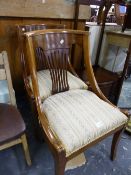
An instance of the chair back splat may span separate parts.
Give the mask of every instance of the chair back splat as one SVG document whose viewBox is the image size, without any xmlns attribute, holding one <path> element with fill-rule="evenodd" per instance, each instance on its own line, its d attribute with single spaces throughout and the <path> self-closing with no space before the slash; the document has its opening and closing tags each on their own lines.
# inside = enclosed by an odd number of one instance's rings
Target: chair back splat
<svg viewBox="0 0 131 175">
<path fill-rule="evenodd" d="M 36 48 L 36 52 L 37 52 L 36 56 L 38 57 L 39 55 L 41 58 L 41 54 L 44 56 L 45 56 L 45 60 L 46 68 L 49 69 L 52 81 L 52 94 L 53 94 L 64 91 L 69 90 L 69 87 L 67 77 L 67 70 L 68 58 L 69 48 L 63 49 L 62 48 L 58 46 L 58 48 L 54 50 L 53 48 L 50 48 L 46 50 L 44 50 L 41 48 Z M 38 52 L 38 51 L 41 50 L 41 53 L 40 55 Z M 54 40 L 54 38 L 51 38 L 51 40 Z M 41 59 L 36 59 L 39 60 Z M 63 41 L 62 39 L 61 41 Z M 49 37 L 50 39 L 50 36 Z"/>
</svg>

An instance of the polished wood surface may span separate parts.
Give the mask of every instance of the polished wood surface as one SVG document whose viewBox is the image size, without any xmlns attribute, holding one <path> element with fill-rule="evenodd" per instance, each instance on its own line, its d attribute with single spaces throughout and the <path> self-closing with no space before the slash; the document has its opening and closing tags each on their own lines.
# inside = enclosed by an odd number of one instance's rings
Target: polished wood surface
<svg viewBox="0 0 131 175">
<path fill-rule="evenodd" d="M 25 49 L 24 44 L 24 37 L 23 37 L 25 32 L 28 32 L 37 30 L 50 29 L 55 29 L 53 28 L 60 29 L 64 29 L 65 27 L 65 25 L 63 24 L 30 24 L 26 25 L 17 25 L 17 29 L 19 44 L 19 53 L 21 58 L 20 59 L 22 63 L 22 66 L 24 70 L 22 71 L 25 71 L 25 74 L 28 74 L 28 69 L 27 71 L 25 66 L 24 68 L 24 64 L 26 64 L 23 62 L 27 61 L 23 58 L 24 56 L 24 47 Z M 36 60 L 37 64 L 37 70 L 41 70 L 43 66 L 44 63 L 41 57 L 40 58 L 40 54 L 41 50 L 39 49 L 35 52 L 37 52 L 37 55 L 39 55 L 39 59 Z"/>
<path fill-rule="evenodd" d="M 16 17 L 0 17 L 0 51 L 6 50 L 8 54 L 9 62 L 11 73 L 12 80 L 14 88 L 17 92 L 19 92 L 23 91 L 23 85 L 22 68 L 21 63 L 19 57 L 19 44 L 18 38 L 16 25 L 36 24 L 59 24 L 66 25 L 66 29 L 67 28 L 71 29 L 73 26 L 73 19 L 65 20 L 67 19 L 55 19 L 37 18 L 28 18 L 20 17 L 22 18 Z M 83 29 L 84 29 L 84 23 L 82 20 L 80 23 L 80 28 Z"/>
<path fill-rule="evenodd" d="M 42 101 L 40 97 L 38 83 L 37 78 L 36 61 L 35 63 L 36 52 L 36 48 L 37 48 L 41 47 L 46 54 L 47 51 L 47 56 L 50 52 L 51 53 L 60 49 L 64 52 L 65 50 L 70 48 L 71 51 L 72 46 L 77 44 L 82 47 L 83 52 L 84 56 L 84 62 L 89 83 L 92 88 L 93 92 L 102 99 L 112 105 L 103 94 L 100 89 L 95 78 L 92 67 L 91 62 L 89 55 L 89 33 L 84 31 L 74 30 L 69 30 L 54 29 L 50 30 L 44 30 L 25 33 L 26 37 L 27 45 L 28 61 L 30 69 L 31 74 L 31 78 L 33 86 L 33 91 L 37 108 L 39 119 L 43 129 L 43 133 L 45 137 L 45 139 L 49 146 L 53 154 L 55 162 L 55 175 L 64 175 L 64 171 L 65 167 L 67 161 L 71 159 L 85 150 L 95 144 L 101 140 L 114 133 L 116 133 L 114 137 L 117 138 L 112 143 L 112 149 L 111 153 L 112 153 L 111 157 L 115 157 L 116 153 L 116 149 L 119 139 L 120 134 L 125 126 L 125 124 L 120 126 L 115 129 L 114 129 L 103 136 L 74 152 L 68 156 L 66 155 L 66 151 L 58 137 L 52 131 L 50 125 L 46 116 L 42 109 Z M 57 64 L 58 68 L 52 65 L 54 67 L 51 67 L 50 72 L 54 69 L 60 69 L 62 66 Z M 61 68 L 67 71 L 65 67 Z M 68 53 L 69 59 L 71 54 Z M 64 42 L 61 42 L 63 38 Z M 53 41 L 53 44 L 49 41 Z M 50 39 L 47 41 L 48 37 Z M 62 58 L 61 59 L 64 57 L 61 54 Z M 55 37 L 55 42 L 54 40 Z M 61 71 L 60 74 L 62 73 Z M 53 87 L 52 90 L 53 92 Z M 68 89 L 63 89 L 66 90 Z"/>
<path fill-rule="evenodd" d="M 0 51 L 6 50 L 8 54 L 9 58 L 9 62 L 10 66 L 12 79 L 14 88 L 17 92 L 19 92 L 23 91 L 23 86 L 22 69 L 21 64 L 19 59 L 18 42 L 17 34 L 16 29 L 16 25 L 35 24 L 42 24 L 42 23 L 46 24 L 50 23 L 57 24 L 61 24 L 66 25 L 66 28 L 70 29 L 73 27 L 74 9 L 74 4 L 72 3 L 59 0 L 54 1 L 50 0 L 45 2 L 47 3 L 41 3 L 44 1 L 38 2 L 36 2 L 28 0 L 23 2 L 23 0 L 17 1 L 19 0 L 5 1 L 7 2 L 1 1 L 0 2 Z M 86 9 L 82 8 L 82 15 L 84 12 L 85 16 L 84 19 L 88 16 L 89 16 L 87 12 L 88 11 L 87 7 Z M 84 27 L 83 22 L 82 20 L 80 23 L 80 28 Z"/>
<path fill-rule="evenodd" d="M 27 32 L 38 30 L 49 29 L 64 29 L 65 27 L 65 25 L 63 24 L 29 24 L 31 25 L 27 24 L 29 25 L 17 25 L 17 29 L 19 44 L 19 59 L 21 60 L 22 72 L 25 86 L 29 96 L 32 98 L 34 98 L 32 92 L 29 82 L 28 77 L 30 75 L 29 68 L 29 64 L 27 67 L 27 63 L 25 49 L 24 37 L 24 33 Z M 36 67 L 37 71 L 41 70 L 47 67 L 46 62 L 44 61 L 46 61 L 43 50 L 41 49 L 43 48 L 37 48 L 36 51 Z"/>
<path fill-rule="evenodd" d="M 8 0 L 5 3 L 4 0 L 1 0 L 0 3 L 0 16 L 8 16 L 29 17 L 33 17 L 50 18 L 73 18 L 73 4 L 71 3 L 66 2 L 63 0 L 54 0 L 56 1 L 50 0 L 44 2 L 40 0 L 35 1 L 33 0 L 10 0 L 12 1 Z"/>
</svg>

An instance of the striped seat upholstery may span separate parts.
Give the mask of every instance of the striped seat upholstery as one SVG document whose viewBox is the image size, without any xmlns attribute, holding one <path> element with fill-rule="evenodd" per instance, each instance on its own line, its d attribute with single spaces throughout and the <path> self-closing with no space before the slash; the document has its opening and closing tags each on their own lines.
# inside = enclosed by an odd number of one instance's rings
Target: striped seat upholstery
<svg viewBox="0 0 131 175">
<path fill-rule="evenodd" d="M 110 131 L 118 127 L 123 124 L 127 121 L 127 117 L 116 108 L 105 102 L 98 97 L 92 92 L 87 90 L 81 90 L 77 89 L 79 90 L 72 90 L 61 93 L 48 97 L 43 103 L 43 110 L 47 117 L 49 121 L 51 127 L 54 133 L 56 134 L 63 144 L 66 150 L 67 155 L 77 150 L 87 144 L 100 137 L 104 135 Z"/>
<path fill-rule="evenodd" d="M 39 71 L 37 72 L 38 84 L 39 90 L 41 99 L 45 99 L 51 95 L 52 87 L 52 83 L 51 79 L 50 72 L 49 70 L 41 70 L 43 71 Z M 67 72 L 68 81 L 69 85 L 69 89 L 71 90 L 72 89 L 86 89 L 88 88 L 86 84 L 80 79 L 73 75 L 69 72 Z M 32 88 L 31 77 L 29 77 L 29 80 L 31 88 Z"/>
</svg>

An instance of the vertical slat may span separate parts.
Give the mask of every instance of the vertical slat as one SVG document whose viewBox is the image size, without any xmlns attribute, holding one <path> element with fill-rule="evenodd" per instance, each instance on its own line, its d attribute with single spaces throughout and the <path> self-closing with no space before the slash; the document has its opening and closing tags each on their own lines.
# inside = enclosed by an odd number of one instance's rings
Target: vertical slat
<svg viewBox="0 0 131 175">
<path fill-rule="evenodd" d="M 67 65 L 69 53 L 69 49 L 57 49 L 55 50 L 45 51 L 45 58 L 48 64 L 48 68 L 50 71 L 50 73 L 52 81 L 52 94 L 55 94 L 56 93 L 65 91 L 69 89 L 68 81 L 67 76 Z"/>
<path fill-rule="evenodd" d="M 0 52 L 0 65 L 4 65 L 2 54 Z"/>
<path fill-rule="evenodd" d="M 37 70 L 40 70 L 48 68 L 47 67 L 45 58 L 44 53 L 41 47 L 37 47 L 39 48 L 36 48 L 36 64 Z"/>
<path fill-rule="evenodd" d="M 6 74 L 5 69 L 1 68 L 3 69 L 0 68 L 0 80 L 6 80 Z"/>
<path fill-rule="evenodd" d="M 0 52 L 0 80 L 6 80 L 6 73 L 4 67 L 4 63 L 2 54 Z"/>
<path fill-rule="evenodd" d="M 7 78 L 8 87 L 9 91 L 10 99 L 12 105 L 16 105 L 16 102 L 14 90 L 12 84 L 11 76 L 10 71 L 8 60 L 8 59 L 6 51 L 3 51 L 2 54 L 4 62 L 5 70 Z"/>
</svg>

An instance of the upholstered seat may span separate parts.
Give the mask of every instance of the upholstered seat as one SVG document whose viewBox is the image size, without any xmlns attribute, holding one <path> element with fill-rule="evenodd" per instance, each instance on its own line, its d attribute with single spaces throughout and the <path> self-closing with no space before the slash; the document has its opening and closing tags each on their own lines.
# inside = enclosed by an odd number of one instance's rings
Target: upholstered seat
<svg viewBox="0 0 131 175">
<path fill-rule="evenodd" d="M 37 72 L 38 84 L 39 90 L 41 99 L 44 99 L 50 96 L 52 91 L 52 82 L 50 74 L 50 71 L 48 70 L 41 70 L 43 71 L 39 71 Z M 69 87 L 70 91 L 72 89 L 86 89 L 88 88 L 86 84 L 80 79 L 73 75 L 69 72 L 66 74 L 68 74 L 67 77 L 68 77 Z M 32 89 L 31 77 L 29 77 L 30 86 Z"/>
<path fill-rule="evenodd" d="M 114 107 L 107 103 L 102 100 L 92 92 L 87 90 L 71 90 L 66 92 L 65 92 L 54 95 L 49 97 L 44 101 L 43 106 L 43 110 L 47 117 L 49 121 L 49 123 L 53 131 L 61 141 L 64 146 L 66 150 L 66 154 L 68 155 L 73 152 L 102 136 L 109 132 L 110 131 L 122 125 L 127 121 L 127 117 L 122 113 L 120 111 L 118 108 Z"/>
</svg>

